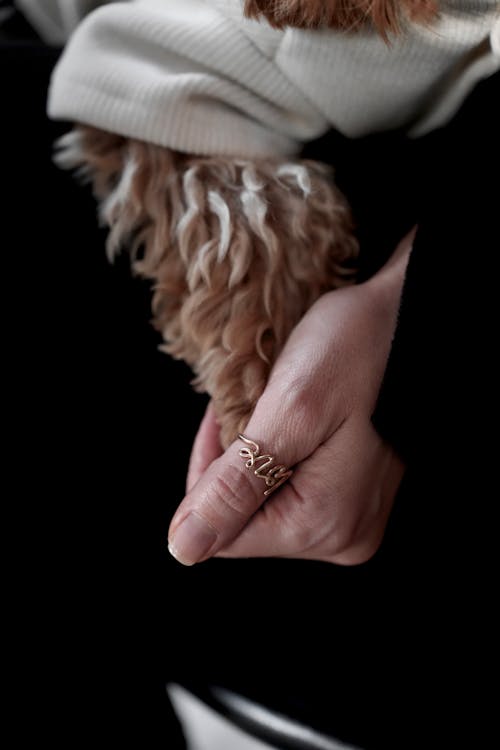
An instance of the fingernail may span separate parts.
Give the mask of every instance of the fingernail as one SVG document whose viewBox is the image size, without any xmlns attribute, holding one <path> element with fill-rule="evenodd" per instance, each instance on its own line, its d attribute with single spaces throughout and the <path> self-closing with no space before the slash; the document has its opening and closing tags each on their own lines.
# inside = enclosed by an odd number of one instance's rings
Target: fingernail
<svg viewBox="0 0 500 750">
<path fill-rule="evenodd" d="M 171 555 L 179 562 L 184 565 L 193 565 L 203 558 L 213 545 L 217 538 L 217 532 L 202 519 L 198 514 L 191 512 L 176 530 L 173 536 L 169 541 L 168 549 Z"/>
</svg>

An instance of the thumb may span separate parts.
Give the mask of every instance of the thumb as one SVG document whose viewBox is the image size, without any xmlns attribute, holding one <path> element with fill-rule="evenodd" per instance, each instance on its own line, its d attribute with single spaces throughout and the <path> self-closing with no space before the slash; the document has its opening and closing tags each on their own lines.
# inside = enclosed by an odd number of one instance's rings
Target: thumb
<svg viewBox="0 0 500 750">
<path fill-rule="evenodd" d="M 262 397 L 245 431 L 248 442 L 238 439 L 231 444 L 224 454 L 212 462 L 196 484 L 192 487 L 176 511 L 169 530 L 169 550 L 178 561 L 186 565 L 191 565 L 211 557 L 234 540 L 248 522 L 275 490 L 292 492 L 286 471 L 307 455 L 310 447 L 297 438 L 301 431 L 293 428 L 293 419 L 285 419 L 289 408 L 283 408 L 275 415 Z"/>
</svg>

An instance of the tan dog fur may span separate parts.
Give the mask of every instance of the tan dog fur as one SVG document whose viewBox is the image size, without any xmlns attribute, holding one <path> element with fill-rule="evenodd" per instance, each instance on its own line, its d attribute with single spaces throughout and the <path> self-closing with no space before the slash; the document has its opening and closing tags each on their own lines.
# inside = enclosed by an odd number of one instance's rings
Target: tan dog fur
<svg viewBox="0 0 500 750">
<path fill-rule="evenodd" d="M 81 176 L 91 181 L 100 205 L 101 220 L 109 226 L 108 251 L 111 257 L 124 247 L 130 251 L 135 272 L 154 282 L 153 321 L 165 340 L 164 350 L 188 363 L 195 373 L 194 387 L 211 395 L 221 427 L 221 443 L 226 448 L 243 430 L 266 383 L 273 363 L 294 326 L 322 293 L 353 281 L 352 261 L 358 251 L 348 204 L 333 182 L 331 170 L 318 162 L 284 159 L 257 161 L 192 156 L 83 126 L 61 139 L 60 165 L 79 169 Z M 273 26 L 328 27 L 356 30 L 371 22 L 382 36 L 398 31 L 403 15 L 426 23 L 437 10 L 432 0 L 245 0 L 245 14 L 255 18 L 265 17 Z"/>
</svg>

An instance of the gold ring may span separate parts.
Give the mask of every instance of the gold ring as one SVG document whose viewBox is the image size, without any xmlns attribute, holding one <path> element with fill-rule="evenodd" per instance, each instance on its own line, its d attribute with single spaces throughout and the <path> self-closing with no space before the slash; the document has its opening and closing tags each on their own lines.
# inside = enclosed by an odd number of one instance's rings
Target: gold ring
<svg viewBox="0 0 500 750">
<path fill-rule="evenodd" d="M 247 447 L 239 450 L 239 456 L 246 460 L 245 466 L 250 469 L 254 469 L 253 473 L 258 477 L 264 480 L 267 487 L 263 494 L 267 497 L 286 481 L 294 472 L 283 465 L 275 464 L 275 460 L 274 456 L 267 454 L 260 454 L 260 448 L 258 444 L 241 434 L 238 434 L 238 438 L 244 442 Z"/>
</svg>

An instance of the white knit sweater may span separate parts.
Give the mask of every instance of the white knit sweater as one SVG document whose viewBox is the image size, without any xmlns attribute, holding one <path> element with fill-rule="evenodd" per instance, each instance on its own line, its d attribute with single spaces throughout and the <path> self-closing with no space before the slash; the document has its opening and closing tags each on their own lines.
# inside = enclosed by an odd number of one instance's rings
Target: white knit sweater
<svg viewBox="0 0 500 750">
<path fill-rule="evenodd" d="M 71 36 L 53 76 L 49 100 L 50 117 L 81 122 L 190 153 L 267 157 L 298 153 L 303 143 L 319 136 L 332 127 L 351 137 L 401 127 L 415 137 L 445 123 L 454 114 L 474 83 L 500 69 L 500 2 L 489 0 L 442 0 L 440 19 L 428 27 L 408 24 L 404 35 L 387 44 L 372 31 L 351 34 L 329 31 L 274 30 L 266 23 L 243 19 L 242 0 L 130 0 L 126 2 L 104 2 L 97 0 L 17 0 L 20 7 L 50 42 L 58 43 Z"/>
</svg>

